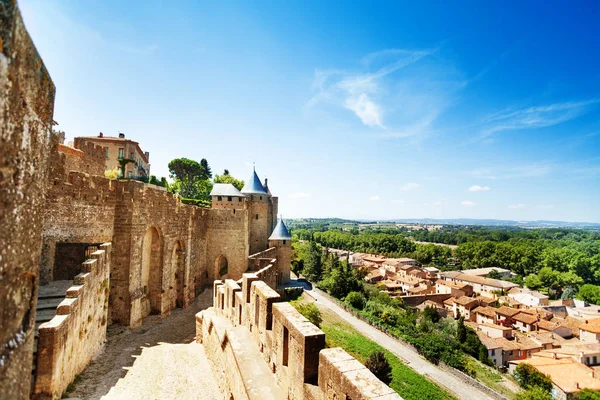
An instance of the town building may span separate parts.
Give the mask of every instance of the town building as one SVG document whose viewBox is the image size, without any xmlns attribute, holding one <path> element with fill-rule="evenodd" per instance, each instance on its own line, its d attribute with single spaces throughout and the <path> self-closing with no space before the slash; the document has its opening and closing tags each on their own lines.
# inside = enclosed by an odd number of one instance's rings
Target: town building
<svg viewBox="0 0 600 400">
<path fill-rule="evenodd" d="M 583 342 L 600 343 L 600 318 L 592 320 L 587 320 L 579 326 L 579 339 Z"/>
<path fill-rule="evenodd" d="M 541 293 L 525 288 L 518 287 L 514 287 L 508 291 L 508 295 L 507 296 L 516 300 L 520 303 L 525 305 L 529 307 L 534 307 L 545 306 L 549 304 L 549 297 Z"/>
<path fill-rule="evenodd" d="M 150 176 L 150 161 L 149 163 L 150 152 L 143 152 L 138 142 L 126 138 L 124 133 L 119 133 L 118 137 L 106 136 L 102 133 L 97 136 L 90 136 L 76 137 L 74 140 L 74 147 L 79 149 L 83 147 L 88 143 L 92 143 L 96 145 L 101 146 L 105 157 L 105 170 L 111 170 L 117 168 L 121 168 L 121 163 L 123 159 L 132 160 L 125 167 L 125 174 L 121 177 L 130 178 L 142 178 Z"/>
<path fill-rule="evenodd" d="M 440 278 L 444 280 L 469 284 L 473 287 L 474 292 L 480 295 L 493 298 L 497 298 L 499 294 L 507 291 L 514 287 L 520 286 L 511 282 L 496 279 L 492 279 L 474 275 L 465 274 L 459 271 L 440 272 Z"/>
</svg>

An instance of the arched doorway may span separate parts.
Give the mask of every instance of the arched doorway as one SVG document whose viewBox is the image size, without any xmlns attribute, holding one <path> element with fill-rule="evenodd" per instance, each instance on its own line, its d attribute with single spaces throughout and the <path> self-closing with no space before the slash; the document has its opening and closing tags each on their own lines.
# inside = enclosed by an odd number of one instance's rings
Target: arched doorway
<svg viewBox="0 0 600 400">
<path fill-rule="evenodd" d="M 172 257 L 172 266 L 174 273 L 174 279 L 176 291 L 176 307 L 180 308 L 184 307 L 185 289 L 186 285 L 185 266 L 185 251 L 182 242 L 178 240 L 175 245 L 173 250 Z"/>
<path fill-rule="evenodd" d="M 222 255 L 219 255 L 216 260 L 215 263 L 215 268 L 216 272 L 215 276 L 219 279 L 227 275 L 228 271 L 228 261 L 226 257 Z"/>
<path fill-rule="evenodd" d="M 146 316 L 150 313 L 161 313 L 162 275 L 163 270 L 162 253 L 162 241 L 158 229 L 154 227 L 149 227 L 146 232 L 143 240 L 142 249 L 141 287 L 143 293 L 142 302 L 142 317 Z"/>
</svg>

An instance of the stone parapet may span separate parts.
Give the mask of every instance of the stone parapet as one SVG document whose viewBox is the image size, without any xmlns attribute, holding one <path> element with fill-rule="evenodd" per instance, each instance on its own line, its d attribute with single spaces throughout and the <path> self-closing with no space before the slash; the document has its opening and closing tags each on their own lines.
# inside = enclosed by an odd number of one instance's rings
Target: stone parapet
<svg viewBox="0 0 600 400">
<path fill-rule="evenodd" d="M 196 314 L 197 341 L 204 344 L 215 371 L 221 379 L 220 386 L 225 400 L 232 397 L 236 399 L 273 398 L 272 382 L 275 381 L 284 398 L 296 400 L 355 399 L 361 400 L 374 399 L 383 400 L 402 399 L 393 390 L 378 379 L 363 365 L 341 348 L 325 349 L 325 333 L 299 313 L 291 304 L 283 302 L 273 286 L 259 279 L 258 274 L 246 273 L 241 280 L 241 286 L 235 281 L 214 281 L 214 307 Z M 256 389 L 250 381 L 244 381 L 244 376 L 249 373 L 247 367 L 261 372 L 261 382 L 268 382 L 269 392 L 260 394 L 266 397 L 253 397 L 252 390 Z M 244 343 L 241 348 L 235 343 Z M 245 386 L 239 386 L 242 380 Z"/>
<path fill-rule="evenodd" d="M 100 246 L 100 250 L 93 252 L 90 258 L 83 263 L 82 272 L 75 277 L 73 284 L 66 292 L 67 297 L 57 306 L 57 315 L 48 322 L 42 324 L 39 328 L 38 351 L 33 399 L 53 399 L 61 396 L 77 374 L 81 372 L 103 346 L 106 336 L 108 309 L 109 281 L 112 245 L 106 242 Z"/>
</svg>

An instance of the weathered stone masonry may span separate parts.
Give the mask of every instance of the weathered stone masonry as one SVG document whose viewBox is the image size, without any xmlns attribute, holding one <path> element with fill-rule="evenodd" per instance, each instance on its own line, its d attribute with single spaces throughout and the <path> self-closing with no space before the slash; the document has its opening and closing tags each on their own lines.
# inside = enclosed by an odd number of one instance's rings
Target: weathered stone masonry
<svg viewBox="0 0 600 400">
<path fill-rule="evenodd" d="M 60 143 L 65 134 L 52 134 L 55 88 L 24 26 L 16 4 L 11 0 L 0 0 L 0 324 L 0 399 L 29 399 L 33 379 L 36 398 L 58 397 L 99 350 L 106 336 L 106 326 L 113 322 L 135 327 L 151 312 L 166 316 L 176 307 L 187 307 L 202 288 L 216 279 L 239 279 L 245 271 L 255 271 L 257 277 L 274 287 L 289 280 L 289 258 L 292 244 L 279 236 L 273 240 L 278 201 L 253 173 L 251 186 L 244 195 L 232 187 L 225 190 L 238 192 L 235 196 L 213 196 L 213 209 L 204 209 L 184 204 L 161 188 L 134 181 L 110 181 L 103 176 L 103 149 L 80 138 L 73 148 Z M 56 310 L 46 304 L 44 312 L 51 311 L 48 319 L 40 320 L 35 377 L 30 376 L 33 365 L 35 321 L 39 284 L 71 285 Z M 290 234 L 281 222 L 285 238 Z"/>
<path fill-rule="evenodd" d="M 32 362 L 34 321 L 37 298 L 38 271 L 43 223 L 44 191 L 48 167 L 48 149 L 53 118 L 55 88 L 49 75 L 26 30 L 15 1 L 1 0 L 0 5 L 0 327 L 0 399 L 27 398 L 30 392 L 30 375 Z"/>
<path fill-rule="evenodd" d="M 289 303 L 282 302 L 278 293 L 252 273 L 245 273 L 240 281 L 227 280 L 214 282 L 214 307 L 196 314 L 196 340 L 204 346 L 212 366 L 224 399 L 261 399 L 321 400 L 346 399 L 361 400 L 374 399 L 383 400 L 402 399 L 391 388 L 381 382 L 362 364 L 340 348 L 325 348 L 325 335 L 320 329 L 305 318 Z"/>
</svg>

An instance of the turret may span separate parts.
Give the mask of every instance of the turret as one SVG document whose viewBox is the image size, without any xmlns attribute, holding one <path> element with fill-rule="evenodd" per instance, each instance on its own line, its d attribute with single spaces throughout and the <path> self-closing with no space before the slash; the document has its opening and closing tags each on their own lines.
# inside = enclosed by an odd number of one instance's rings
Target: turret
<svg viewBox="0 0 600 400">
<path fill-rule="evenodd" d="M 277 247 L 277 254 L 279 278 L 278 284 L 287 284 L 290 280 L 291 254 L 291 246 L 292 238 L 282 218 L 281 217 L 278 221 L 276 226 L 268 240 L 269 242 L 269 247 Z"/>
<path fill-rule="evenodd" d="M 271 212 L 272 208 L 271 197 L 259 178 L 254 169 L 251 177 L 245 184 L 241 191 L 242 194 L 246 196 L 248 207 L 249 245 L 249 254 L 254 254 L 267 249 L 269 232 L 271 232 L 273 220 Z"/>
</svg>

